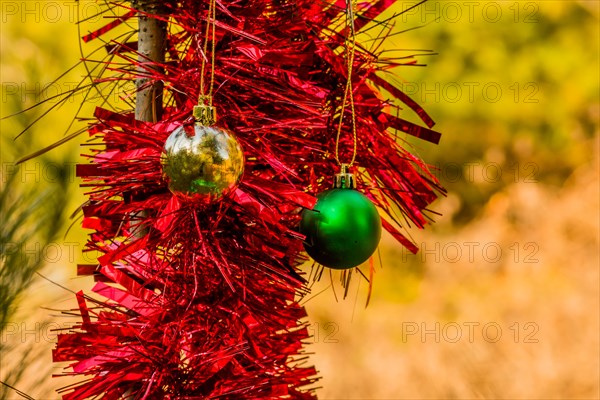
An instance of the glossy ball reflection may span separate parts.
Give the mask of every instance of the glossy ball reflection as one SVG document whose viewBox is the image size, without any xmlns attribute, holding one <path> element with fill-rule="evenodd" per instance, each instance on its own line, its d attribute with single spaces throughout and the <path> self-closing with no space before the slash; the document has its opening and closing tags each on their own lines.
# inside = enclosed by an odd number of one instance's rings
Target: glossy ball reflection
<svg viewBox="0 0 600 400">
<path fill-rule="evenodd" d="M 376 208 L 372 202 L 364 195 L 356 190 L 343 188 L 336 188 L 321 193 L 317 196 L 318 200 L 313 210 L 304 210 L 300 226 L 300 232 L 307 236 L 304 245 L 308 254 L 316 261 L 322 265 L 335 269 L 346 269 L 358 266 L 369 258 L 375 251 L 380 241 L 382 229 L 381 220 Z"/>
<path fill-rule="evenodd" d="M 244 157 L 242 149 L 234 134 L 227 130 L 220 127 L 196 124 L 191 126 L 182 126 L 173 131 L 165 143 L 161 160 L 164 176 L 172 193 L 208 203 L 218 201 L 236 188 L 243 173 L 244 167 Z"/>
</svg>

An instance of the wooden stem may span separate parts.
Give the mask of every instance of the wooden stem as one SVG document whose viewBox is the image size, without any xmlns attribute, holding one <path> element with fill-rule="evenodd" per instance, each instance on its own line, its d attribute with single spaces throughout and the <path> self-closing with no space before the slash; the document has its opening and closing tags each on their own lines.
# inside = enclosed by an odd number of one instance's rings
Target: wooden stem
<svg viewBox="0 0 600 400">
<path fill-rule="evenodd" d="M 139 54 L 138 59 L 140 63 L 138 70 L 141 75 L 147 74 L 151 69 L 155 69 L 156 65 L 151 65 L 148 63 L 164 63 L 167 23 L 163 21 L 143 15 L 140 15 L 138 19 L 139 23 L 138 44 L 138 50 Z M 147 87 L 146 86 L 150 80 L 147 78 L 139 78 L 136 83 L 138 90 L 136 100 L 135 116 L 137 120 L 149 122 L 156 122 L 161 119 L 162 111 L 162 99 L 163 83 L 157 80 Z M 133 3 L 140 11 L 155 14 L 159 13 L 160 7 L 160 2 L 153 0 L 138 0 Z"/>
<path fill-rule="evenodd" d="M 164 63 L 167 26 L 166 22 L 141 14 L 138 18 L 139 31 L 138 36 L 138 59 L 139 63 L 138 70 L 141 76 L 150 74 L 153 69 L 159 68 L 154 63 Z M 136 96 L 135 118 L 140 121 L 155 123 L 161 119 L 163 108 L 163 84 L 160 80 L 152 82 L 150 78 L 138 78 L 136 82 L 137 91 Z M 140 225 L 147 215 L 146 211 L 142 210 L 131 215 L 131 224 L 134 235 L 138 239 L 144 237 L 148 232 L 148 228 Z M 160 14 L 160 1 L 152 0 L 132 0 L 132 5 L 143 13 Z"/>
</svg>

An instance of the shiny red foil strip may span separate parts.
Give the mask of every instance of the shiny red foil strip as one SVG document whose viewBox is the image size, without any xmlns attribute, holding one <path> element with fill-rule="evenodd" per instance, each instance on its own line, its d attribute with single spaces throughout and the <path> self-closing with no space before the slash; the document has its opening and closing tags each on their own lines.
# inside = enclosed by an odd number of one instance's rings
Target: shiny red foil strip
<svg viewBox="0 0 600 400">
<path fill-rule="evenodd" d="M 106 33 L 120 25 L 125 22 L 129 19 L 136 16 L 137 13 L 134 11 L 130 11 L 117 19 L 97 30 L 89 34 L 82 37 L 82 41 L 85 43 L 97 38 L 105 33 Z"/>
<path fill-rule="evenodd" d="M 297 232 L 301 210 L 314 207 L 316 194 L 329 188 L 338 168 L 333 156 L 337 123 L 347 76 L 346 60 L 334 50 L 344 45 L 344 37 L 330 26 L 344 11 L 344 1 L 330 4 L 308 0 L 218 0 L 214 104 L 219 112 L 219 123 L 235 132 L 245 152 L 246 169 L 238 189 L 219 203 L 207 206 L 171 195 L 162 176 L 160 158 L 165 139 L 178 126 L 189 123 L 199 90 L 202 40 L 206 25 L 208 1 L 164 1 L 161 18 L 170 17 L 173 28 L 167 35 L 167 61 L 140 73 L 135 44 L 122 32 L 113 40 L 105 40 L 112 30 L 133 16 L 129 2 L 112 2 L 109 15 L 120 9 L 123 15 L 83 38 L 85 42 L 103 36 L 100 46 L 111 51 L 103 60 L 102 75 L 92 77 L 100 90 L 113 91 L 116 84 L 129 85 L 139 77 L 161 80 L 165 86 L 165 107 L 161 122 L 151 123 L 136 121 L 132 110 L 111 110 L 108 105 L 97 108 L 89 132 L 92 149 L 84 156 L 89 160 L 76 168 L 89 199 L 82 207 L 84 227 L 91 230 L 85 251 L 99 253 L 97 265 L 78 265 L 79 275 L 93 275 L 97 282 L 89 294 L 77 293 L 79 322 L 59 334 L 53 361 L 65 363 L 80 380 L 60 391 L 67 400 L 101 397 L 105 399 L 313 399 L 316 368 L 307 365 L 303 342 L 309 337 L 305 310 L 298 302 L 309 290 L 298 266 L 307 259 L 302 250 L 303 235 Z M 412 252 L 418 249 L 402 232 L 410 223 L 422 228 L 427 222 L 425 210 L 443 190 L 423 162 L 405 149 L 393 129 L 436 143 L 440 135 L 429 129 L 434 122 L 413 100 L 374 74 L 388 69 L 389 61 L 379 63 L 376 50 L 358 47 L 352 76 L 358 128 L 356 172 L 359 188 L 377 204 L 385 218 L 384 228 Z M 419 115 L 428 127 L 413 124 L 389 114 L 389 103 L 377 90 L 381 86 Z M 360 3 L 357 25 L 363 27 L 395 2 L 387 0 Z M 351 158 L 352 142 L 350 124 L 345 122 L 340 145 L 342 161 Z M 348 107 L 343 119 L 351 121 Z M 412 64 L 415 59 L 396 62 Z"/>
</svg>

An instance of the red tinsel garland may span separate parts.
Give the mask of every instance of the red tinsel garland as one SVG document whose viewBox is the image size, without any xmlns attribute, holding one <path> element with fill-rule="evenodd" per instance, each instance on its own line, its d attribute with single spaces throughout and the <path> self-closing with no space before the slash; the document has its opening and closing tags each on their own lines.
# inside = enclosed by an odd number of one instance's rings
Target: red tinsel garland
<svg viewBox="0 0 600 400">
<path fill-rule="evenodd" d="M 332 4 L 311 0 L 217 0 L 216 79 L 215 103 L 222 125 L 235 132 L 245 151 L 246 170 L 238 190 L 217 204 L 204 207 L 171 195 L 161 175 L 160 156 L 166 137 L 179 125 L 190 122 L 191 108 L 196 104 L 208 1 L 164 1 L 164 11 L 154 17 L 169 18 L 174 29 L 167 35 L 168 59 L 163 65 L 148 65 L 146 77 L 165 82 L 165 111 L 159 123 L 136 122 L 132 112 L 117 112 L 98 107 L 89 133 L 99 149 L 88 155 L 91 162 L 77 166 L 90 198 L 83 207 L 83 226 L 92 230 L 86 249 L 101 252 L 97 265 L 79 265 L 79 275 L 94 274 L 98 281 L 92 290 L 104 300 L 77 293 L 82 321 L 58 337 L 53 361 L 70 361 L 73 374 L 87 379 L 65 389 L 63 399 L 82 399 L 102 395 L 107 399 L 131 398 L 150 399 L 234 398 L 239 399 L 276 398 L 306 399 L 315 397 L 309 386 L 317 380 L 315 368 L 304 366 L 303 341 L 309 337 L 303 318 L 307 315 L 298 302 L 308 291 L 297 266 L 306 259 L 302 254 L 302 236 L 297 232 L 300 210 L 314 207 L 314 194 L 329 188 L 337 166 L 333 157 L 336 123 L 347 75 L 346 61 L 337 49 L 344 45 L 345 31 L 332 27 L 345 10 L 344 0 Z M 437 144 L 440 135 L 429 129 L 434 124 L 421 107 L 381 77 L 381 72 L 396 64 L 363 47 L 358 47 L 352 78 L 358 129 L 357 176 L 359 186 L 385 214 L 384 228 L 414 253 L 416 246 L 397 229 L 411 222 L 421 228 L 427 221 L 423 211 L 442 190 L 423 162 L 405 150 L 390 130 L 395 129 Z M 106 76 L 96 77 L 96 83 L 129 82 L 140 78 L 135 43 L 116 41 L 107 42 Z M 414 110 L 428 127 L 418 126 L 393 115 L 377 88 L 384 89 Z M 355 25 L 360 29 L 393 4 L 392 0 L 360 2 Z M 125 2 L 111 3 L 112 11 L 121 10 L 122 17 L 84 37 L 84 41 L 96 40 L 138 14 Z M 349 158 L 351 131 L 343 129 L 340 158 Z"/>
</svg>

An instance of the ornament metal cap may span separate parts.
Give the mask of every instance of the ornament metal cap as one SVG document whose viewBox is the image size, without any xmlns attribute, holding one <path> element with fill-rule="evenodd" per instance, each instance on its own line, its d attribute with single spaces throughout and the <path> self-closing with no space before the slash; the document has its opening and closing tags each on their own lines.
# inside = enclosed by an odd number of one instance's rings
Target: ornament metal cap
<svg viewBox="0 0 600 400">
<path fill-rule="evenodd" d="M 340 173 L 334 174 L 334 179 L 333 188 L 337 188 L 356 189 L 356 180 L 353 174 L 349 172 L 349 164 L 341 164 Z"/>
<path fill-rule="evenodd" d="M 217 121 L 217 117 L 216 108 L 210 104 L 212 103 L 209 96 L 200 95 L 198 101 L 198 105 L 194 106 L 193 111 L 193 115 L 196 121 L 201 125 L 206 126 L 210 126 L 214 125 Z"/>
</svg>

